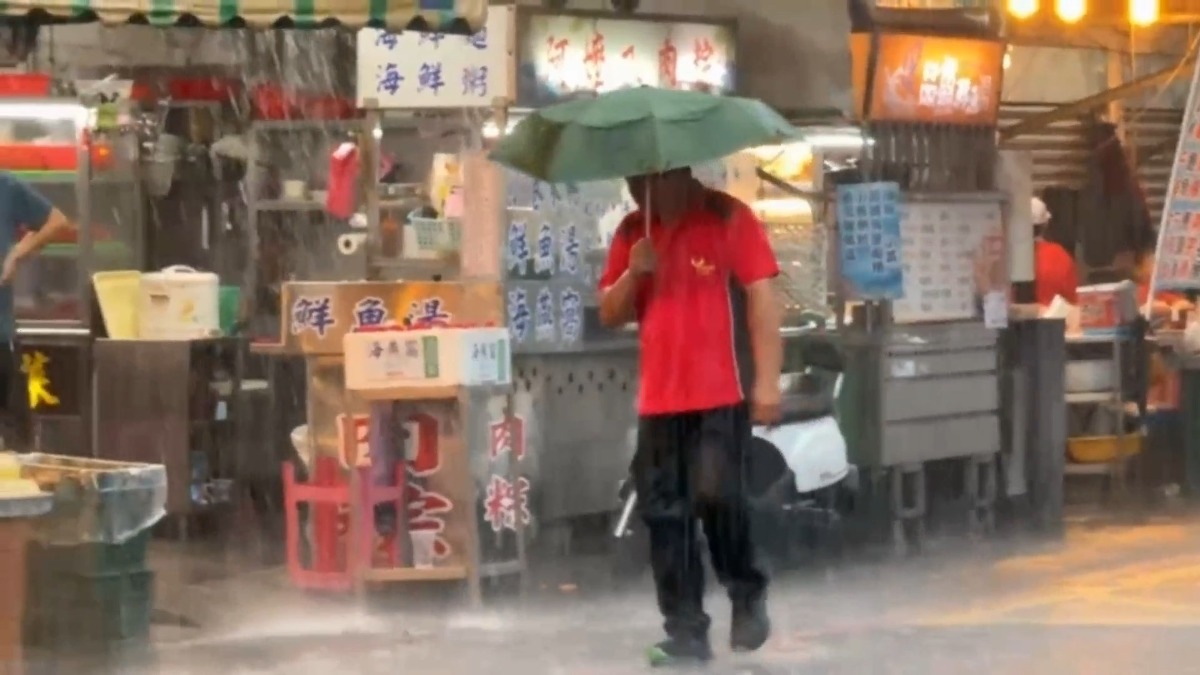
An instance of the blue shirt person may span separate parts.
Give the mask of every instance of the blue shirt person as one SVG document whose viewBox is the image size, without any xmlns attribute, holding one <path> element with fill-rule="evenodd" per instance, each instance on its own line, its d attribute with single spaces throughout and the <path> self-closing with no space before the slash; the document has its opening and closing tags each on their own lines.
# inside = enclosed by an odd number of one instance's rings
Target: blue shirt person
<svg viewBox="0 0 1200 675">
<path fill-rule="evenodd" d="M 0 340 L 8 342 L 15 334 L 14 302 L 12 284 L 18 266 L 73 226 L 63 213 L 52 205 L 47 199 L 19 178 L 8 172 L 0 171 L 0 251 L 3 255 L 3 264 L 0 268 Z M 28 230 L 28 234 L 21 236 L 22 230 Z"/>
</svg>

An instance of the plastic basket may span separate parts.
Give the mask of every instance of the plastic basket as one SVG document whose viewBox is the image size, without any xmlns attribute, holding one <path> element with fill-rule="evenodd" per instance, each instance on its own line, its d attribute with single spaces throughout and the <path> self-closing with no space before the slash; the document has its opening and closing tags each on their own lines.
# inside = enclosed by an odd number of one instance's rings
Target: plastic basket
<svg viewBox="0 0 1200 675">
<path fill-rule="evenodd" d="M 461 222 L 453 219 L 439 219 L 419 217 L 410 217 L 409 222 L 413 227 L 418 251 L 436 253 L 459 250 L 461 243 Z"/>
<path fill-rule="evenodd" d="M 87 543 L 124 544 L 156 523 L 165 513 L 167 484 L 165 468 L 161 465 L 111 461 L 35 453 L 19 456 L 23 477 L 34 480 L 45 490 L 54 494 L 54 507 L 50 514 L 39 520 L 34 536 L 44 544 L 65 546 Z"/>
<path fill-rule="evenodd" d="M 1120 443 L 1117 436 L 1101 436 L 1073 438 L 1068 440 L 1067 451 L 1071 460 L 1077 463 L 1091 464 L 1112 462 L 1119 458 L 1127 458 L 1139 454 L 1143 448 L 1143 437 L 1134 433 L 1120 437 Z"/>
<path fill-rule="evenodd" d="M 98 302 L 108 335 L 113 339 L 136 339 L 138 335 L 138 295 L 140 287 L 141 274 L 137 271 L 108 271 L 93 274 L 93 282 Z"/>
</svg>

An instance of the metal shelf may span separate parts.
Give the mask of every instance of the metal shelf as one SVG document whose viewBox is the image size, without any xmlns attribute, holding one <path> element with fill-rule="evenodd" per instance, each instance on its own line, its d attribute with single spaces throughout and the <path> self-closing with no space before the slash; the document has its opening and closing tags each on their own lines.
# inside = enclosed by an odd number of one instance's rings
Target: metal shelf
<svg viewBox="0 0 1200 675">
<path fill-rule="evenodd" d="M 1071 404 L 1117 403 L 1116 393 L 1110 391 L 1105 392 L 1078 392 L 1066 394 L 1066 403 Z"/>
<path fill-rule="evenodd" d="M 257 211 L 280 212 L 325 212 L 325 204 L 319 201 L 311 200 L 271 199 L 269 200 L 257 200 L 252 203 L 252 207 Z"/>
</svg>

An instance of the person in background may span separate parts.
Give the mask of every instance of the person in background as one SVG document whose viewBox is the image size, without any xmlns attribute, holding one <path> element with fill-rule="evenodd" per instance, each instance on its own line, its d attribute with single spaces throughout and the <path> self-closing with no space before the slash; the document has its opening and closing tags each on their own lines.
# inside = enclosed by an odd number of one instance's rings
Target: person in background
<svg viewBox="0 0 1200 675">
<path fill-rule="evenodd" d="M 1137 286 L 1137 297 L 1138 307 L 1144 311 L 1150 300 L 1150 288 L 1155 266 L 1155 252 L 1154 243 L 1138 252 L 1136 260 L 1132 280 Z M 1173 313 L 1192 310 L 1195 306 L 1183 294 L 1167 291 L 1160 291 L 1154 294 L 1153 301 L 1150 305 L 1151 319 L 1171 320 Z"/>
<path fill-rule="evenodd" d="M 1044 239 L 1045 231 L 1051 220 L 1051 214 L 1046 205 L 1040 198 L 1034 197 L 1031 202 L 1035 239 L 1035 292 L 1037 305 L 1049 306 L 1057 295 L 1076 305 L 1077 299 L 1078 274 L 1074 260 L 1068 251 L 1058 243 Z"/>
<path fill-rule="evenodd" d="M 724 193 L 708 189 L 693 178 L 690 168 L 628 179 L 628 188 L 639 208 L 619 224 L 599 283 L 601 323 L 611 328 L 637 321 L 640 343 L 637 446 L 631 473 L 650 540 L 652 569 L 667 639 L 650 648 L 650 665 L 708 661 L 712 656 L 708 635 L 710 620 L 703 607 L 705 581 L 697 528 L 702 525 L 713 567 L 732 602 L 730 645 L 736 651 L 754 651 L 764 644 L 771 630 L 766 610 L 767 575 L 756 559 L 751 535 L 744 472 L 754 424 L 772 424 L 779 420 L 781 400 L 779 377 L 782 364 L 781 307 L 772 284 L 780 270 L 762 225 L 747 205 Z"/>
<path fill-rule="evenodd" d="M 0 249 L 3 253 L 3 264 L 0 270 L 0 432 L 5 446 L 12 449 L 27 445 L 31 439 L 31 426 L 28 387 L 21 365 L 21 357 L 17 342 L 12 285 L 19 267 L 48 244 L 61 238 L 75 227 L 70 220 L 43 196 L 17 177 L 7 172 L 0 171 Z"/>
</svg>

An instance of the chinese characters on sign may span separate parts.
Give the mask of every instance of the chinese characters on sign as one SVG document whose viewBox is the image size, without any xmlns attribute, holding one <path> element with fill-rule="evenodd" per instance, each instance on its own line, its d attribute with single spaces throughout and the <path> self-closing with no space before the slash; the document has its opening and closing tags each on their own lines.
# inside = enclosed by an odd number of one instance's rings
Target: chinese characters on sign
<svg viewBox="0 0 1200 675">
<path fill-rule="evenodd" d="M 530 489 L 530 480 L 521 476 L 512 482 L 501 476 L 492 475 L 488 484 L 484 500 L 484 516 L 494 532 L 499 532 L 505 529 L 516 531 L 519 517 L 521 526 L 528 525 L 532 519 L 528 506 L 528 493 Z"/>
<path fill-rule="evenodd" d="M 532 319 L 527 291 L 523 288 L 518 288 L 507 291 L 507 308 L 508 324 L 512 341 L 516 343 L 522 343 L 528 340 Z"/>
<path fill-rule="evenodd" d="M 523 104 L 544 105 L 580 91 L 606 91 L 635 86 L 684 87 L 702 88 L 724 93 L 733 90 L 734 44 L 732 26 L 719 24 L 655 22 L 635 19 L 596 19 L 544 14 L 531 14 L 521 19 L 528 21 L 517 32 L 522 38 L 519 59 L 521 77 L 517 99 Z"/>
<path fill-rule="evenodd" d="M 978 316 L 976 298 L 991 289 L 978 289 L 977 261 L 992 255 L 996 240 L 1003 241 L 1003 221 L 1000 203 L 911 202 L 903 205 L 900 224 L 904 273 L 904 296 L 893 303 L 893 313 L 897 323 L 970 319 Z M 998 287 L 1005 288 L 1008 284 L 1000 283 Z"/>
<path fill-rule="evenodd" d="M 573 277 L 579 275 L 581 270 L 581 243 L 579 238 L 577 225 L 568 224 L 563 227 L 560 236 L 559 268 L 562 273 Z"/>
<path fill-rule="evenodd" d="M 366 297 L 356 302 L 353 312 L 353 328 L 385 326 L 389 321 L 389 312 L 382 298 L 376 297 Z"/>
<path fill-rule="evenodd" d="M 496 7 L 489 10 L 486 27 L 472 36 L 447 35 L 412 31 L 393 33 L 371 28 L 360 29 L 357 39 L 357 102 L 360 107 L 393 108 L 438 108 L 491 107 L 497 97 L 511 98 L 513 88 L 508 80 L 508 28 L 513 8 Z M 367 100 L 375 102 L 368 107 Z"/>
<path fill-rule="evenodd" d="M 335 325 L 336 321 L 333 313 L 332 300 L 330 296 L 309 297 L 299 296 L 293 302 L 291 309 L 291 335 L 301 335 L 307 332 L 315 333 L 318 337 L 324 337 L 329 329 Z"/>
<path fill-rule="evenodd" d="M 445 308 L 441 297 L 430 297 L 417 300 L 412 303 L 409 311 L 405 318 L 405 326 L 412 327 L 428 328 L 449 325 L 453 317 Z"/>
<path fill-rule="evenodd" d="M 554 342 L 557 338 L 557 324 L 555 314 L 555 301 L 553 291 L 548 287 L 542 287 L 536 297 L 534 316 L 535 331 L 535 340 L 539 342 Z"/>
<path fill-rule="evenodd" d="M 525 424 L 523 417 L 513 415 L 506 424 L 504 419 L 490 423 L 490 430 L 489 459 L 493 461 L 501 457 L 509 456 L 516 461 L 524 460 L 526 449 L 524 434 Z"/>
<path fill-rule="evenodd" d="M 1200 104 L 1197 100 L 1196 92 L 1200 78 L 1200 63 L 1193 72 L 1193 79 L 1179 139 L 1163 212 L 1163 220 L 1159 232 L 1154 287 L 1170 290 L 1191 290 L 1200 288 L 1200 192 Z"/>
<path fill-rule="evenodd" d="M 526 230 L 526 222 L 518 220 L 510 220 L 507 231 L 507 244 L 506 249 L 507 269 L 518 274 L 526 273 L 528 263 L 533 256 L 529 248 Z"/>
<path fill-rule="evenodd" d="M 848 298 L 867 300 L 896 299 L 902 297 L 904 289 L 904 275 L 901 257 L 900 210 L 900 186 L 896 183 L 881 182 L 839 186 L 837 190 L 837 217 L 841 274 Z"/>
<path fill-rule="evenodd" d="M 574 289 L 569 288 L 563 290 L 560 295 L 560 339 L 567 344 L 575 344 L 580 342 L 582 338 L 583 322 L 583 304 L 581 294 Z"/>
<path fill-rule="evenodd" d="M 538 230 L 534 255 L 534 273 L 540 275 L 553 274 L 555 266 L 555 257 L 554 236 L 552 227 L 548 222 L 543 222 Z"/>
<path fill-rule="evenodd" d="M 866 77 L 871 59 L 870 39 L 861 35 L 852 36 L 852 53 L 856 94 L 860 116 L 877 121 L 922 122 L 973 125 L 993 125 L 998 113 L 1003 65 L 1004 45 L 997 41 L 898 34 L 881 34 L 874 57 L 874 80 L 868 84 Z M 868 102 L 866 89 L 871 90 Z"/>
</svg>

